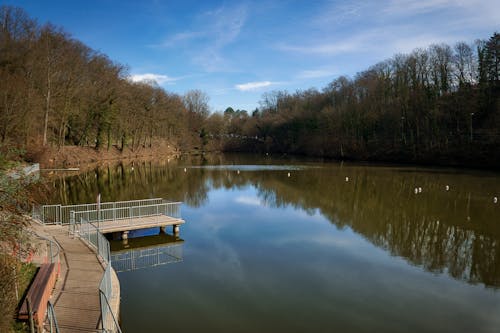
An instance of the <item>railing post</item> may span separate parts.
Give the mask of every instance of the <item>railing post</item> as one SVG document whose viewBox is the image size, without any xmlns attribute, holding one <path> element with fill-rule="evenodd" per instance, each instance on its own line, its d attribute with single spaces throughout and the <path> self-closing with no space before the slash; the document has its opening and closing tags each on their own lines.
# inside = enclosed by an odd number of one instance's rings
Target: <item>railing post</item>
<svg viewBox="0 0 500 333">
<path fill-rule="evenodd" d="M 27 298 L 27 306 L 29 322 L 30 330 L 31 333 L 35 333 L 35 331 L 33 315 L 31 302 L 29 298 Z"/>
<path fill-rule="evenodd" d="M 50 263 L 53 263 L 52 247 L 52 243 L 53 242 L 49 241 L 49 249 Z"/>
<path fill-rule="evenodd" d="M 72 233 L 74 236 L 75 232 L 75 211 L 70 211 L 70 226 L 69 231 L 70 229 L 70 234 Z"/>
<path fill-rule="evenodd" d="M 61 213 L 62 205 L 58 205 L 56 211 L 56 217 L 57 215 L 56 219 L 56 221 L 57 219 L 56 224 L 60 224 L 62 225 Z"/>
</svg>

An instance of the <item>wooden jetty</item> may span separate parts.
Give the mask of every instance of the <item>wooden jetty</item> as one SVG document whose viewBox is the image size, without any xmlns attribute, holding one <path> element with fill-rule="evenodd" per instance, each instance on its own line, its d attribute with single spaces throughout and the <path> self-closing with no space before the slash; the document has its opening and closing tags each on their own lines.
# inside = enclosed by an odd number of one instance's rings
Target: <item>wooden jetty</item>
<svg viewBox="0 0 500 333">
<path fill-rule="evenodd" d="M 58 243 L 63 253 L 61 261 L 61 278 L 56 285 L 53 301 L 55 314 L 60 332 L 121 332 L 118 322 L 118 314 L 120 293 L 118 280 L 111 266 L 110 246 L 103 234 L 120 232 L 123 239 L 128 239 L 128 231 L 155 227 L 159 227 L 164 231 L 167 226 L 172 226 L 174 235 L 179 235 L 179 226 L 186 222 L 180 218 L 180 202 L 170 202 L 160 198 L 151 199 L 76 205 L 45 205 L 33 209 L 33 218 L 39 222 L 45 233 L 52 236 Z"/>
</svg>

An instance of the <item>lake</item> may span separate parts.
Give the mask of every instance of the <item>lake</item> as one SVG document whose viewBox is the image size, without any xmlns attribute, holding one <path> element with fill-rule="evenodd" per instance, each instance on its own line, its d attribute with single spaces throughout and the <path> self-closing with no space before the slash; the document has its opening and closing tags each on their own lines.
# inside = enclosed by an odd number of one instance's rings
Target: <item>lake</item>
<svg viewBox="0 0 500 333">
<path fill-rule="evenodd" d="M 93 202 L 100 191 L 103 201 L 111 201 L 160 197 L 183 202 L 182 215 L 186 222 L 181 228 L 179 236 L 159 234 L 156 229 L 137 234 L 126 242 L 112 240 L 113 260 L 121 285 L 121 324 L 124 332 L 388 332 L 500 332 L 500 203 L 494 203 L 494 197 L 500 197 L 500 178 L 498 172 L 329 162 L 292 158 L 240 155 L 214 155 L 148 162 L 140 162 L 104 167 L 77 175 L 54 180 L 54 202 L 71 203 Z"/>
</svg>

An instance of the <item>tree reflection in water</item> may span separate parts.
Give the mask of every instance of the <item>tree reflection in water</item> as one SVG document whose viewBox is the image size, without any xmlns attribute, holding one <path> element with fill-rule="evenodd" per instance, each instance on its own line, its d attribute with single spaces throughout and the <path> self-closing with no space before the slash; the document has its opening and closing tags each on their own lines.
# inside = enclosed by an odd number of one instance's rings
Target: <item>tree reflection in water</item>
<svg viewBox="0 0 500 333">
<path fill-rule="evenodd" d="M 89 172 L 74 176 L 54 179 L 53 183 L 57 191 L 52 200 L 63 204 L 93 202 L 97 193 L 101 193 L 102 201 L 112 201 L 159 197 L 185 202 L 189 206 L 200 207 L 208 204 L 208 191 L 213 188 L 241 188 L 253 185 L 258 191 L 260 199 L 267 205 L 277 207 L 292 205 L 311 214 L 318 211 L 338 228 L 350 228 L 374 244 L 430 272 L 446 273 L 457 279 L 496 288 L 500 287 L 500 234 L 499 215 L 500 205 L 493 203 L 492 198 L 499 193 L 500 181 L 496 175 L 483 172 L 463 172 L 443 169 L 439 170 L 398 167 L 351 165 L 335 163 L 319 163 L 302 160 L 266 158 L 242 155 L 216 155 L 208 157 L 198 156 L 168 161 L 157 161 L 126 163 L 101 167 Z M 415 187 L 421 187 L 423 192 L 415 194 Z M 288 178 L 288 170 L 294 170 Z"/>
</svg>

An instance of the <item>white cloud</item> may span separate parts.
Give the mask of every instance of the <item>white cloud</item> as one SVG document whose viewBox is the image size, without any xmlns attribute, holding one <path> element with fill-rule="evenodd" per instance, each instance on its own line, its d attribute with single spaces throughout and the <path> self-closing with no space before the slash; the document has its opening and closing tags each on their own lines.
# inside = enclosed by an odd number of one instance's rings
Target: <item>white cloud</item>
<svg viewBox="0 0 500 333">
<path fill-rule="evenodd" d="M 402 15 L 407 14 L 412 15 L 425 13 L 432 12 L 439 9 L 453 7 L 462 5 L 463 1 L 449 0 L 391 0 L 383 9 L 383 14 L 398 15 Z"/>
<path fill-rule="evenodd" d="M 229 70 L 228 62 L 223 51 L 225 47 L 235 42 L 238 38 L 246 22 L 248 13 L 247 6 L 239 4 L 230 6 L 225 5 L 210 11 L 199 14 L 194 20 L 192 28 L 184 31 L 178 32 L 168 37 L 161 44 L 152 45 L 152 47 L 168 48 L 177 47 L 181 44 L 188 53 L 192 61 L 202 67 L 208 72 L 225 71 Z"/>
<path fill-rule="evenodd" d="M 312 79 L 316 78 L 329 77 L 333 76 L 338 75 L 338 71 L 335 70 L 330 68 L 319 68 L 321 69 L 308 70 L 304 70 L 298 73 L 297 78 L 300 79 Z"/>
<path fill-rule="evenodd" d="M 207 34 L 206 32 L 196 31 L 185 31 L 187 32 L 183 32 L 177 33 L 172 36 L 168 38 L 162 43 L 159 45 L 152 45 L 155 47 L 174 47 L 181 43 L 189 42 L 193 40 L 202 38 L 206 36 Z"/>
<path fill-rule="evenodd" d="M 135 74 L 130 76 L 129 79 L 134 82 L 155 82 L 158 84 L 171 83 L 176 81 L 180 79 L 178 78 L 173 78 L 166 75 L 149 73 L 144 73 L 146 74 Z"/>
<path fill-rule="evenodd" d="M 268 87 L 274 84 L 273 82 L 269 81 L 261 81 L 259 82 L 251 82 L 240 84 L 238 84 L 234 87 L 238 90 L 243 91 L 251 91 L 266 87 Z"/>
</svg>

